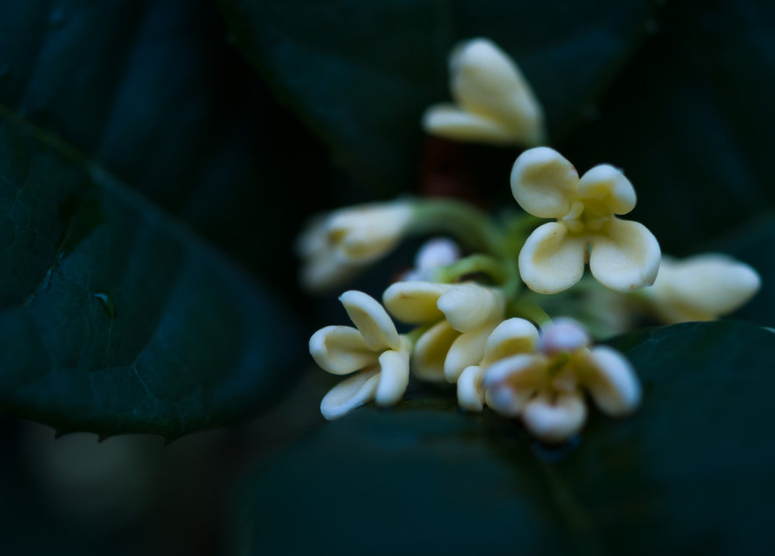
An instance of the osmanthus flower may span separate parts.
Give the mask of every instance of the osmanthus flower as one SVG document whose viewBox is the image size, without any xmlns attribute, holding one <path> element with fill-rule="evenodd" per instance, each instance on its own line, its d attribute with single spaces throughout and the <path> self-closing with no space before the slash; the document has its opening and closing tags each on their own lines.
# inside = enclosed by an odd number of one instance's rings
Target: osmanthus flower
<svg viewBox="0 0 775 556">
<path fill-rule="evenodd" d="M 388 311 L 397 319 L 405 323 L 423 325 L 428 327 L 419 337 L 415 345 L 412 360 L 412 371 L 419 379 L 431 382 L 456 382 L 463 370 L 481 360 L 488 336 L 503 319 L 505 307 L 505 297 L 501 291 L 474 283 L 444 284 L 422 281 L 406 281 L 393 284 L 384 292 L 383 301 Z"/>
<path fill-rule="evenodd" d="M 543 218 L 556 218 L 555 222 L 542 224 L 529 236 L 519 255 L 519 269 L 522 278 L 529 288 L 539 293 L 550 294 L 569 289 L 581 279 L 587 259 L 592 274 L 598 282 L 615 291 L 626 292 L 654 284 L 660 261 L 660 247 L 652 233 L 643 224 L 616 218 L 629 212 L 636 206 L 636 195 L 631 184 L 621 171 L 607 164 L 595 166 L 580 178 L 572 164 L 551 148 L 540 147 L 526 151 L 517 158 L 511 173 L 512 192 L 519 205 L 528 213 Z"/>
<path fill-rule="evenodd" d="M 643 290 L 642 294 L 659 318 L 667 324 L 692 321 L 709 321 L 730 313 L 749 301 L 760 290 L 761 280 L 757 272 L 750 266 L 724 254 L 714 253 L 707 253 L 679 260 L 664 256 L 654 285 Z"/>
<path fill-rule="evenodd" d="M 546 135 L 542 108 L 533 91 L 514 61 L 488 39 L 476 38 L 460 44 L 452 51 L 449 62 L 451 77 L 451 92 L 456 104 L 441 104 L 430 107 L 423 116 L 423 128 L 430 134 L 455 140 L 496 144 L 532 146 L 542 144 Z"/>
<path fill-rule="evenodd" d="M 315 218 L 299 237 L 296 247 L 299 256 L 304 260 L 300 278 L 303 287 L 311 291 L 323 291 L 339 285 L 367 265 L 389 253 L 404 237 L 412 224 L 414 213 L 412 202 L 407 201 L 358 205 L 337 210 Z"/>
<path fill-rule="evenodd" d="M 624 356 L 607 346 L 589 347 L 590 341 L 586 332 L 579 324 L 569 320 L 558 320 L 544 329 L 535 352 L 522 353 L 501 359 L 487 367 L 483 381 L 486 404 L 499 414 L 509 417 L 519 417 L 530 433 L 546 443 L 557 443 L 568 439 L 582 429 L 587 413 L 584 392 L 588 394 L 603 413 L 613 417 L 625 416 L 636 409 L 641 400 L 641 387 L 632 366 Z"/>
<path fill-rule="evenodd" d="M 379 302 L 362 292 L 350 290 L 339 298 L 355 326 L 328 326 L 313 334 L 309 343 L 310 353 L 320 367 L 330 373 L 340 375 L 355 373 L 334 387 L 321 401 L 321 412 L 326 419 L 333 420 L 374 399 L 378 405 L 387 406 L 397 403 L 402 398 L 408 384 L 411 344 L 407 339 L 399 335 L 393 321 Z"/>
</svg>

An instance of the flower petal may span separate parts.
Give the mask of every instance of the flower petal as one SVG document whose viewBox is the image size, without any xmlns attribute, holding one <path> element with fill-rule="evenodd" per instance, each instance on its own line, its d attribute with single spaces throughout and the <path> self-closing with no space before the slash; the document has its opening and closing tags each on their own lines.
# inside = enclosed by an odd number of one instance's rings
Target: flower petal
<svg viewBox="0 0 775 556">
<path fill-rule="evenodd" d="M 484 405 L 484 388 L 483 390 L 484 367 L 478 366 L 470 366 L 463 371 L 457 381 L 457 391 L 458 403 L 460 407 L 472 411 L 482 412 Z"/>
<path fill-rule="evenodd" d="M 452 95 L 463 110 L 498 122 L 511 131 L 512 143 L 527 145 L 536 145 L 545 141 L 544 117 L 542 108 L 530 86 L 513 60 L 488 39 L 478 38 L 460 44 L 453 52 L 450 61 L 451 83 Z"/>
<path fill-rule="evenodd" d="M 544 357 L 531 354 L 520 354 L 498 361 L 486 369 L 483 384 L 485 391 L 486 404 L 499 414 L 509 417 L 516 417 L 523 408 L 525 403 L 533 396 L 542 384 L 548 361 Z"/>
<path fill-rule="evenodd" d="M 604 225 L 603 233 L 590 236 L 592 247 L 590 258 L 590 270 L 598 282 L 615 291 L 627 292 L 653 284 L 658 272 L 661 255 L 659 244 L 653 234 L 641 223 L 613 218 Z"/>
<path fill-rule="evenodd" d="M 327 248 L 308 259 L 303 266 L 299 276 L 300 285 L 307 291 L 317 293 L 323 293 L 335 288 L 348 281 L 363 269 L 363 265 L 348 260 L 337 252 Z"/>
<path fill-rule="evenodd" d="M 484 358 L 482 362 L 482 366 L 488 366 L 497 361 L 516 354 L 534 352 L 538 342 L 539 334 L 535 326 L 527 320 L 519 318 L 510 318 L 499 324 L 490 335 L 485 346 Z"/>
<path fill-rule="evenodd" d="M 479 330 L 463 333 L 455 339 L 448 352 L 444 362 L 444 375 L 447 381 L 454 384 L 464 369 L 470 366 L 478 364 L 482 360 L 487 339 L 494 327 L 486 327 Z"/>
<path fill-rule="evenodd" d="M 544 392 L 527 403 L 521 415 L 523 421 L 529 432 L 545 443 L 559 443 L 566 440 L 581 430 L 584 424 L 587 412 L 583 398 L 579 393 L 554 395 Z"/>
<path fill-rule="evenodd" d="M 332 213 L 327 221 L 328 241 L 350 259 L 363 262 L 369 262 L 381 257 L 394 248 L 406 233 L 412 221 L 414 211 L 410 203 L 398 201 L 391 203 L 376 203 L 344 208 Z"/>
<path fill-rule="evenodd" d="M 636 204 L 636 196 L 635 191 L 631 183 L 620 170 L 610 165 L 603 164 L 594 167 L 585 173 L 581 178 L 578 185 L 578 194 L 583 200 L 592 199 L 599 201 L 614 214 L 626 214 L 633 210 Z"/>
<path fill-rule="evenodd" d="M 558 318 L 553 321 L 553 323 L 543 328 L 540 340 L 540 349 L 545 355 L 552 356 L 564 353 L 574 352 L 589 345 L 591 340 L 587 331 L 581 324 L 574 320 L 569 318 Z"/>
<path fill-rule="evenodd" d="M 571 235 L 566 226 L 556 222 L 540 225 L 528 238 L 519 254 L 519 268 L 522 279 L 530 289 L 538 293 L 549 294 L 555 293 L 568 289 L 577 283 L 583 275 L 586 252 L 586 237 Z"/>
<path fill-rule="evenodd" d="M 374 351 L 379 351 L 389 348 L 398 350 L 401 346 L 401 340 L 394 323 L 382 305 L 372 297 L 360 291 L 351 290 L 342 294 L 339 299 L 343 305 L 349 316 L 363 336 L 367 346 Z"/>
<path fill-rule="evenodd" d="M 516 159 L 511 174 L 511 186 L 513 195 L 520 206 L 527 212 L 535 216 L 546 218 L 561 218 L 570 211 L 571 203 L 576 195 L 579 178 L 576 170 L 571 163 L 557 152 L 547 147 L 538 147 L 524 152 Z"/>
<path fill-rule="evenodd" d="M 707 315 L 708 319 L 692 319 L 696 320 L 706 320 L 730 313 L 751 299 L 761 287 L 761 279 L 756 271 L 750 266 L 723 254 L 709 253 L 689 258 L 674 264 L 662 280 L 661 269 L 654 286 L 659 286 L 661 281 L 670 299 L 678 306 L 682 306 L 694 313 Z"/>
<path fill-rule="evenodd" d="M 435 283 L 424 281 L 405 281 L 393 284 L 383 293 L 383 302 L 388 311 L 396 318 L 403 322 L 415 324 L 431 322 L 442 319 L 444 316 L 437 305 L 438 300 L 452 285 Z"/>
<path fill-rule="evenodd" d="M 459 109 L 453 105 L 441 104 L 429 107 L 423 116 L 422 124 L 423 128 L 428 134 L 462 142 L 487 143 L 499 145 L 506 145 L 514 143 L 515 139 L 513 131 L 505 127 L 495 120 Z"/>
<path fill-rule="evenodd" d="M 448 352 L 454 341 L 460 334 L 452 328 L 446 321 L 442 320 L 427 331 L 419 338 L 415 345 L 411 368 L 413 373 L 418 379 L 429 382 L 445 382 L 444 367 L 444 362 Z"/>
<path fill-rule="evenodd" d="M 320 409 L 323 416 L 328 420 L 338 419 L 354 409 L 367 403 L 373 399 L 378 386 L 379 376 L 379 370 L 371 370 L 358 373 L 340 382 L 325 395 L 321 402 Z"/>
<path fill-rule="evenodd" d="M 368 347 L 362 335 L 357 329 L 347 326 L 329 326 L 315 332 L 310 339 L 309 344 L 310 353 L 315 361 L 321 368 L 330 373 L 340 375 L 351 373 L 377 363 L 379 355 Z"/>
<path fill-rule="evenodd" d="M 489 288 L 473 283 L 466 283 L 452 286 L 440 296 L 437 302 L 438 309 L 442 312 L 452 327 L 461 332 L 466 332 L 480 329 L 483 325 L 501 320 L 505 307 L 505 298 L 500 290 Z"/>
<path fill-rule="evenodd" d="M 406 390 L 409 379 L 409 360 L 408 349 L 401 352 L 389 350 L 385 352 L 379 357 L 380 372 L 380 377 L 377 389 L 375 393 L 375 400 L 378 405 L 383 406 L 393 405 L 401 400 Z"/>
<path fill-rule="evenodd" d="M 597 346 L 591 349 L 580 374 L 581 382 L 590 394 L 601 411 L 613 417 L 623 416 L 635 410 L 639 405 L 641 398 L 641 389 L 639 381 L 632 366 L 624 356 L 612 348 L 605 346 Z"/>
</svg>

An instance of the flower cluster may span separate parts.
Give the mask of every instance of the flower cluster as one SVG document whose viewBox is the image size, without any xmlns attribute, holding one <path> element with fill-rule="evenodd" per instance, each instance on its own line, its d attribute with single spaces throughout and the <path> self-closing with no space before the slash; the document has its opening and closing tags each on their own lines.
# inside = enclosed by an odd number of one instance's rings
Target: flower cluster
<svg viewBox="0 0 775 556">
<path fill-rule="evenodd" d="M 354 326 L 327 326 L 310 337 L 309 352 L 320 367 L 333 374 L 349 375 L 322 399 L 321 413 L 333 420 L 370 401 L 385 407 L 400 402 L 411 380 L 454 385 L 459 406 L 469 412 L 491 411 L 521 421 L 528 432 L 545 443 L 561 443 L 579 432 L 586 421 L 588 400 L 609 417 L 623 417 L 638 409 L 642 390 L 634 368 L 624 355 L 605 345 L 594 345 L 589 331 L 623 332 L 636 321 L 651 317 L 666 324 L 716 318 L 730 313 L 752 298 L 761 286 L 759 276 L 753 268 L 722 254 L 703 254 L 681 261 L 662 256 L 656 237 L 642 224 L 621 218 L 636 207 L 636 190 L 621 170 L 608 164 L 597 165 L 581 175 L 559 152 L 539 144 L 546 139 L 541 106 L 515 63 L 487 39 L 475 39 L 458 46 L 451 58 L 453 105 L 432 106 L 423 117 L 427 132 L 458 140 L 535 146 L 516 157 L 510 177 L 511 193 L 524 212 L 495 220 L 476 208 L 454 200 L 418 199 L 340 209 L 315 220 L 299 239 L 299 252 L 305 261 L 301 283 L 314 292 L 341 284 L 366 265 L 379 260 L 409 234 L 444 234 L 428 240 L 419 250 L 413 265 L 383 291 L 381 303 L 362 291 L 347 291 L 339 298 Z M 410 331 L 401 335 L 393 318 Z M 577 289 L 583 295 L 567 295 Z"/>
</svg>

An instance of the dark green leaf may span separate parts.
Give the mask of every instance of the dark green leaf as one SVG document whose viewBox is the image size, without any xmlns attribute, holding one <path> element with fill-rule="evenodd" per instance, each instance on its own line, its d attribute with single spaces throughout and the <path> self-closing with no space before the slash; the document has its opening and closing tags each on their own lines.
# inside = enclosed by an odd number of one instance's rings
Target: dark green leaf
<svg viewBox="0 0 775 556">
<path fill-rule="evenodd" d="M 303 343 L 275 297 L 195 234 L 203 234 L 250 269 L 289 281 L 291 230 L 304 215 L 289 208 L 300 200 L 292 188 L 303 164 L 289 150 L 284 134 L 259 134 L 260 92 L 226 42 L 216 9 L 208 1 L 91 1 L 59 6 L 39 1 L 0 5 L 0 325 L 0 410 L 51 424 L 61 430 L 83 429 L 101 433 L 154 432 L 172 437 L 200 428 L 227 423 L 267 404 L 277 392 L 285 366 L 304 352 Z M 283 204 L 267 203 L 267 190 L 276 187 Z M 310 164 L 306 172 L 321 176 L 320 168 Z M 274 116 L 260 116 L 270 129 Z"/>
<path fill-rule="evenodd" d="M 679 325 L 637 333 L 618 342 L 636 366 L 646 391 L 643 406 L 632 418 L 616 422 L 594 413 L 581 438 L 554 450 L 530 442 L 519 427 L 492 414 L 472 415 L 455 411 L 453 403 L 408 401 L 391 412 L 367 407 L 312 434 L 266 468 L 242 495 L 244 510 L 240 531 L 240 554 L 300 555 L 313 553 L 390 555 L 403 553 L 464 554 L 729 554 L 770 553 L 775 547 L 767 525 L 773 512 L 775 451 L 770 440 L 775 408 L 770 399 L 775 380 L 771 367 L 775 356 L 775 334 L 743 323 L 723 322 Z"/>
<path fill-rule="evenodd" d="M 447 58 L 452 47 L 459 40 L 480 36 L 490 37 L 519 62 L 545 108 L 551 137 L 562 138 L 583 118 L 645 33 L 652 9 L 646 1 L 542 2 L 511 2 L 468 0 L 455 2 L 374 0 L 366 2 L 262 1 L 218 0 L 240 48 L 273 84 L 279 96 L 297 110 L 330 146 L 339 162 L 365 181 L 390 191 L 405 189 L 416 181 L 422 134 L 419 118 L 430 104 L 449 100 Z"/>
<path fill-rule="evenodd" d="M 565 149 L 581 171 L 605 161 L 623 168 L 639 193 L 639 205 L 632 216 L 648 225 L 668 252 L 680 254 L 713 235 L 729 229 L 775 204 L 770 158 L 775 146 L 775 136 L 772 132 L 772 100 L 775 96 L 775 43 L 770 32 L 775 22 L 775 4 L 753 0 L 722 0 L 708 2 L 696 1 L 670 3 L 662 13 L 659 30 L 632 61 L 600 106 L 600 119 L 578 133 L 576 140 Z"/>
</svg>

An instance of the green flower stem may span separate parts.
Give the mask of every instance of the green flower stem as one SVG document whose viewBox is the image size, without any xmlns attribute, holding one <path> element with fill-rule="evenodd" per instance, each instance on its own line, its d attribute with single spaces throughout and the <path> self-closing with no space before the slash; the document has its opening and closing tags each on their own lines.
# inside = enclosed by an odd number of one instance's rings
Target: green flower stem
<svg viewBox="0 0 775 556">
<path fill-rule="evenodd" d="M 410 230 L 413 234 L 424 234 L 432 232 L 439 232 L 451 234 L 472 251 L 484 252 L 493 255 L 500 255 L 504 235 L 491 221 L 485 213 L 464 202 L 448 199 L 417 200 L 414 205 L 414 217 Z"/>
<path fill-rule="evenodd" d="M 493 278 L 496 283 L 504 283 L 507 278 L 507 274 L 503 264 L 497 258 L 482 254 L 476 254 L 464 258 L 444 267 L 439 268 L 435 273 L 435 280 L 446 283 L 451 283 L 463 276 L 476 273 L 483 273 L 488 275 Z"/>
<path fill-rule="evenodd" d="M 527 319 L 535 323 L 542 328 L 550 324 L 553 322 L 551 318 L 541 307 L 536 304 L 525 301 L 516 301 L 509 305 L 508 311 L 510 315 Z"/>
</svg>

